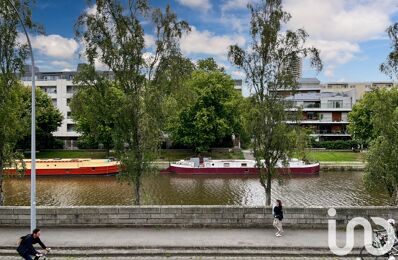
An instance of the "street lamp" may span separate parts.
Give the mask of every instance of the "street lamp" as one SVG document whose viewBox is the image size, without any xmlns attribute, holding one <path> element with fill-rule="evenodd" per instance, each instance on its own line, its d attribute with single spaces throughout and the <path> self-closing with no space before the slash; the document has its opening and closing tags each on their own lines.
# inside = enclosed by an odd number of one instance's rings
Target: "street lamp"
<svg viewBox="0 0 398 260">
<path fill-rule="evenodd" d="M 36 228 L 36 136 L 35 107 L 35 67 L 33 51 L 29 37 L 26 29 L 17 9 L 11 0 L 6 0 L 12 7 L 17 15 L 26 36 L 30 51 L 32 64 L 31 69 L 32 84 L 31 109 L 31 220 L 30 218 L 31 226 L 31 231 Z"/>
</svg>

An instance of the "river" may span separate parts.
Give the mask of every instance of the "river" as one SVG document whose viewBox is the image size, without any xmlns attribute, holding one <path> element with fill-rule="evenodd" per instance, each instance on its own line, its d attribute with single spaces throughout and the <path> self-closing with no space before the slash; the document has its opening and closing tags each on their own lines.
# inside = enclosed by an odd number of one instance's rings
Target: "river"
<svg viewBox="0 0 398 260">
<path fill-rule="evenodd" d="M 258 177 L 254 176 L 182 176 L 153 174 L 143 177 L 142 204 L 149 205 L 236 205 L 257 206 L 264 205 L 265 199 L 264 191 L 259 182 Z M 365 189 L 362 179 L 363 172 L 321 172 L 318 176 L 295 177 L 289 177 L 273 180 L 272 187 L 272 199 L 280 198 L 288 206 L 347 206 L 388 205 L 388 197 L 386 193 L 379 190 L 369 191 Z M 131 205 L 134 197 L 132 187 L 126 183 L 122 183 L 114 176 L 37 176 L 37 206 L 68 206 L 91 205 Z M 14 178 L 8 177 L 5 181 L 5 205 L 30 205 L 30 177 Z"/>
</svg>

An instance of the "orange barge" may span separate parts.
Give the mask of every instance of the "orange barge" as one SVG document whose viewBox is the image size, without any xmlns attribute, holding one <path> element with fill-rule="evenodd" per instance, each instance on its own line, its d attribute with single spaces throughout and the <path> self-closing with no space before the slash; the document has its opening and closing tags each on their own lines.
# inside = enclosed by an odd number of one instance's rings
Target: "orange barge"
<svg viewBox="0 0 398 260">
<path fill-rule="evenodd" d="M 108 159 L 49 159 L 41 160 L 37 159 L 36 162 L 36 176 L 44 175 L 48 176 L 53 175 L 105 175 L 116 174 L 121 170 L 119 168 L 120 162 Z M 25 166 L 25 175 L 31 175 L 31 160 L 24 160 Z M 17 169 L 13 168 L 6 168 L 6 173 L 11 174 L 15 174 Z"/>
</svg>

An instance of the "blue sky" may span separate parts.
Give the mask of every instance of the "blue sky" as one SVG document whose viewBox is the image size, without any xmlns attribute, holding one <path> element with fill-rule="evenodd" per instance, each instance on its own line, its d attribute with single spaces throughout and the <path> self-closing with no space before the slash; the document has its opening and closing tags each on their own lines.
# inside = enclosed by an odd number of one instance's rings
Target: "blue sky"
<svg viewBox="0 0 398 260">
<path fill-rule="evenodd" d="M 390 80 L 388 77 L 379 72 L 378 67 L 383 62 L 389 51 L 389 40 L 384 30 L 394 22 L 398 22 L 398 0 L 284 0 L 284 8 L 292 14 L 292 19 L 284 28 L 289 29 L 304 28 L 310 35 L 309 44 L 320 49 L 325 68 L 319 75 L 304 65 L 303 76 L 308 77 L 316 76 L 323 82 L 349 81 L 354 82 Z M 248 0 L 154 0 L 149 3 L 155 7 L 164 7 L 168 2 L 181 19 L 185 19 L 192 27 L 192 31 L 182 39 L 181 46 L 183 53 L 194 60 L 207 57 L 214 57 L 235 78 L 244 78 L 243 74 L 228 62 L 226 55 L 227 47 L 232 44 L 238 44 L 244 47 L 249 43 L 250 39 L 247 34 L 249 23 L 249 13 L 246 7 Z M 74 24 L 81 12 L 90 7 L 85 0 L 37 0 L 33 12 L 34 20 L 45 26 L 46 36 L 32 36 L 37 63 L 41 71 L 75 70 L 77 63 L 84 61 L 79 55 L 83 46 L 74 39 L 73 30 Z M 151 44 L 151 29 L 146 32 L 149 47 Z"/>
</svg>

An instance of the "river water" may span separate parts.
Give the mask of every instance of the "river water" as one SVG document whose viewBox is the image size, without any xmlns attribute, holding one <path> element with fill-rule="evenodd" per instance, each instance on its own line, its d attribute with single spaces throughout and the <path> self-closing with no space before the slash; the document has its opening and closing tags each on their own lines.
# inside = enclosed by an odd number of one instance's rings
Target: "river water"
<svg viewBox="0 0 398 260">
<path fill-rule="evenodd" d="M 254 176 L 182 176 L 153 174 L 143 177 L 142 204 L 151 205 L 236 205 L 259 206 L 264 205 L 265 201 L 264 190 L 259 182 L 258 177 Z M 274 179 L 272 185 L 272 199 L 280 198 L 288 206 L 349 206 L 388 205 L 388 197 L 386 193 L 379 190 L 369 191 L 365 189 L 362 179 L 363 172 L 321 172 L 318 176 L 296 177 L 287 177 L 280 180 Z M 134 196 L 132 186 L 121 182 L 114 176 L 70 176 L 65 177 L 57 176 L 37 176 L 37 206 L 68 206 L 91 205 L 132 205 Z M 30 205 L 30 176 L 20 178 L 6 178 L 5 183 L 5 205 Z"/>
</svg>

